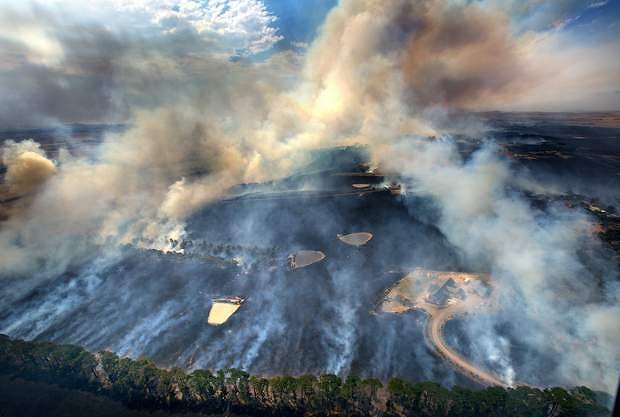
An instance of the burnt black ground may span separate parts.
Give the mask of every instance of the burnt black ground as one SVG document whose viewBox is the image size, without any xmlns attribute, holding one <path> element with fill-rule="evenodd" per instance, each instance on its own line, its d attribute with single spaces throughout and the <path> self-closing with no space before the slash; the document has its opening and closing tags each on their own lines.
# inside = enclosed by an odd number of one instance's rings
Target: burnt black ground
<svg viewBox="0 0 620 417">
<path fill-rule="evenodd" d="M 370 181 L 332 174 L 362 169 L 363 151 L 354 149 L 319 152 L 317 161 L 299 175 L 259 187 L 249 185 L 238 188 L 249 195 L 212 204 L 191 217 L 187 226 L 190 239 L 249 247 L 275 248 L 277 267 L 249 269 L 129 248 L 92 254 L 100 263 L 89 262 L 41 286 L 22 300 L 9 300 L 9 286 L 0 289 L 0 331 L 14 337 L 80 344 L 91 350 L 111 349 L 123 355 L 153 357 L 160 365 L 209 368 L 239 367 L 255 374 L 295 374 L 327 372 L 351 373 L 382 378 L 399 376 L 414 380 L 434 380 L 449 384 L 472 384 L 426 350 L 423 338 L 424 317 L 418 312 L 397 316 L 377 315 L 372 312 L 384 289 L 413 267 L 447 270 L 472 270 L 436 227 L 437 213 L 432 202 L 415 196 L 399 197 L 386 192 L 352 193 L 351 183 Z M 620 200 L 616 183 L 620 173 L 620 128 L 586 125 L 580 119 L 531 115 L 491 115 L 486 115 L 494 129 L 485 138 L 495 140 L 513 160 L 516 169 L 547 187 L 582 193 L 613 205 Z M 511 342 L 517 374 L 535 378 L 528 382 L 545 384 L 546 367 L 554 366 L 544 352 L 525 351 L 519 344 L 518 331 L 506 324 L 502 331 Z M 212 327 L 206 324 L 211 298 L 236 295 L 248 298 L 238 312 L 224 326 Z M 286 255 L 300 249 L 322 250 L 328 258 L 307 268 L 291 271 L 286 267 Z M 448 337 L 467 355 L 475 354 L 475 341 L 466 340 L 457 320 L 447 326 Z M 366 231 L 375 235 L 369 244 L 357 250 L 338 241 L 335 234 Z M 1 138 L 39 136 L 53 155 L 55 133 L 31 131 L 24 133 L 3 133 Z M 265 199 L 265 189 L 280 191 L 297 189 L 300 184 L 310 184 L 323 192 L 293 193 Z M 81 130 L 82 145 L 73 142 L 75 152 L 83 152 L 101 137 L 100 129 L 91 135 Z M 482 142 L 460 137 L 459 142 L 465 157 Z M 544 363 L 532 376 L 530 363 Z M 60 143 L 71 143 L 71 136 L 63 132 Z"/>
</svg>

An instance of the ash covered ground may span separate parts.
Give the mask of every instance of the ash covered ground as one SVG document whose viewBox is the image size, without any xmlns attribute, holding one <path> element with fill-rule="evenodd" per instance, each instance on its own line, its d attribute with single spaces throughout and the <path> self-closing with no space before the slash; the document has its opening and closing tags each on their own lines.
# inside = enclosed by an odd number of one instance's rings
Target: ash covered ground
<svg viewBox="0 0 620 417">
<path fill-rule="evenodd" d="M 490 272 L 484 263 L 474 264 L 442 231 L 437 203 L 430 197 L 417 194 L 407 178 L 378 169 L 369 175 L 368 157 L 363 146 L 317 150 L 309 164 L 292 177 L 266 183 L 237 185 L 225 199 L 207 205 L 187 219 L 184 236 L 170 239 L 170 250 L 144 249 L 134 245 L 102 246 L 63 272 L 32 287 L 17 283 L 0 287 L 0 331 L 13 337 L 79 344 L 93 351 L 107 349 L 132 357 L 149 356 L 161 365 L 194 368 L 239 367 L 256 374 L 295 374 L 329 372 L 386 378 L 394 376 L 452 384 L 477 385 L 428 349 L 424 339 L 425 314 L 417 310 L 397 315 L 376 313 L 384 291 L 414 268 L 449 271 Z M 592 289 L 601 285 L 603 274 L 607 281 L 617 282 L 620 222 L 615 213 L 620 201 L 620 115 L 494 114 L 475 115 L 493 127 L 482 137 L 454 136 L 464 162 L 486 142 L 495 142 L 509 165 L 519 174 L 519 182 L 510 183 L 508 193 L 525 200 L 540 217 L 559 206 L 587 215 L 594 225 L 591 237 L 580 242 L 580 259 L 590 273 Z M 575 335 L 565 334 L 566 339 L 534 344 L 530 340 L 546 338 L 541 329 L 515 314 L 519 294 L 501 293 L 505 309 L 460 317 L 445 325 L 446 340 L 465 357 L 510 380 L 536 385 L 565 384 L 558 355 L 564 344 L 585 343 Z M 28 131 L 2 133 L 2 139 L 35 139 L 53 158 L 60 145 L 85 155 L 97 144 L 104 127 L 79 126 L 78 132 Z M 244 303 L 224 325 L 212 326 L 206 322 L 213 298 L 242 296 Z M 322 250 L 326 258 L 305 268 L 291 269 L 286 258 L 299 250 Z M 356 232 L 372 232 L 372 240 L 359 248 L 342 243 L 336 235 Z M 3 207 L 15 204 L 15 196 L 4 196 Z"/>
</svg>

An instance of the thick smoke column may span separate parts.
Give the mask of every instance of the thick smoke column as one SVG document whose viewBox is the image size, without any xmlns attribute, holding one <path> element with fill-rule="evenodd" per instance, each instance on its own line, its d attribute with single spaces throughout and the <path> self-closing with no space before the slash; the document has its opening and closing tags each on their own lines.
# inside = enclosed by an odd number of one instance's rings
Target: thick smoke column
<svg viewBox="0 0 620 417">
<path fill-rule="evenodd" d="M 107 253 L 80 276 L 88 300 L 96 302 L 97 271 L 108 266 L 121 244 L 175 251 L 168 239 L 184 237 L 188 216 L 224 196 L 237 184 L 279 178 L 292 173 L 306 161 L 306 151 L 317 147 L 356 143 L 368 144 L 374 163 L 409 180 L 414 193 L 432 198 L 439 210 L 439 228 L 472 269 L 490 271 L 501 284 L 504 311 L 467 329 L 472 339 L 483 340 L 480 357 L 495 357 L 509 380 L 512 373 L 506 345 L 494 327 L 508 317 L 526 320 L 533 330 L 522 337 L 538 350 L 551 349 L 562 357 L 558 382 L 612 389 L 620 362 L 620 336 L 613 320 L 620 315 L 616 266 L 597 258 L 600 274 L 591 274 L 578 255 L 580 244 L 588 239 L 586 218 L 557 206 L 546 213 L 530 208 L 524 199 L 506 190 L 512 185 L 509 166 L 488 146 L 464 163 L 434 117 L 456 108 L 490 106 L 531 85 L 532 76 L 522 64 L 523 40 L 508 29 L 506 15 L 471 2 L 343 0 L 329 15 L 301 68 L 284 52 L 263 63 L 241 64 L 208 56 L 195 65 L 206 75 L 179 89 L 168 103 L 159 96 L 139 98 L 146 108 L 134 111 L 128 131 L 110 135 L 91 155 L 78 157 L 62 151 L 54 164 L 33 143 L 7 144 L 3 156 L 9 186 L 27 193 L 38 188 L 28 207 L 2 224 L 0 232 L 0 275 L 16 282 L 11 297 L 17 299 L 37 285 L 91 259 L 95 250 Z M 330 290 L 344 301 L 333 308 L 319 338 L 330 353 L 326 369 L 345 373 L 350 367 L 362 306 L 349 291 L 356 283 L 348 270 L 333 270 Z M 214 351 L 223 366 L 232 360 L 247 368 L 257 361 L 267 340 L 287 332 L 287 316 L 268 300 L 278 291 L 281 297 L 300 295 L 265 275 L 256 279 L 256 302 L 267 306 L 265 322 L 245 329 L 235 350 Z M 145 317 L 129 330 L 119 325 L 121 353 L 142 354 L 152 332 L 156 336 L 186 319 L 189 309 L 177 300 L 157 300 L 163 303 L 154 320 Z M 245 220 L 247 228 L 260 232 L 260 212 Z M 199 283 L 189 283 L 187 293 L 175 294 L 181 301 L 200 290 Z M 202 340 L 193 340 L 178 356 L 185 360 Z M 83 341 L 94 344 L 102 342 L 85 327 Z M 161 81 L 166 92 L 178 86 L 172 76 Z M 67 314 L 52 302 L 39 311 Z M 122 291 L 127 294 L 143 290 L 128 282 Z M 163 58 L 149 56 L 149 63 L 171 64 Z M 420 138 L 429 134 L 441 138 L 433 142 Z M 67 298 L 63 292 L 52 294 L 55 301 Z M 35 337 L 42 330 L 38 327 L 25 334 Z M 143 74 L 132 66 L 132 80 Z M 152 286 L 157 294 L 169 289 Z M 27 146 L 31 149 L 17 152 L 16 146 Z M 122 85 L 136 87 L 135 83 L 125 80 Z M 284 68 L 286 76 L 274 76 Z"/>
<path fill-rule="evenodd" d="M 307 78 L 314 89 L 313 113 L 340 133 L 363 136 L 368 142 L 374 143 L 386 135 L 389 140 L 399 133 L 427 133 L 422 126 L 430 124 L 424 114 L 435 107 L 452 108 L 471 106 L 490 106 L 496 98 L 506 99 L 532 77 L 519 58 L 521 43 L 509 31 L 505 16 L 499 13 L 482 9 L 474 3 L 431 1 L 412 2 L 403 0 L 388 2 L 368 1 L 343 1 L 328 17 L 319 37 L 310 49 L 306 69 Z"/>
<path fill-rule="evenodd" d="M 30 193 L 45 183 L 55 172 L 55 166 L 53 162 L 47 158 L 40 145 L 33 141 L 29 140 L 18 143 L 11 141 L 7 141 L 4 145 L 2 151 L 2 162 L 7 170 L 4 178 L 4 182 L 8 192 L 18 196 Z"/>
</svg>

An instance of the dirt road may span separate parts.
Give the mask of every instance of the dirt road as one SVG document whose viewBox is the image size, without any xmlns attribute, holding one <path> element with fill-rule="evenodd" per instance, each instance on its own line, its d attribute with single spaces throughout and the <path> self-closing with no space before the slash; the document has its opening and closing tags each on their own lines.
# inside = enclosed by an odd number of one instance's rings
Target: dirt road
<svg viewBox="0 0 620 417">
<path fill-rule="evenodd" d="M 428 314 L 428 318 L 425 330 L 425 335 L 427 343 L 443 358 L 465 375 L 478 381 L 485 385 L 490 385 L 507 387 L 510 386 L 492 373 L 481 368 L 472 363 L 448 346 L 443 337 L 443 328 L 446 322 L 456 315 L 463 314 L 468 310 L 464 304 L 455 304 L 440 308 L 428 303 L 419 306 Z"/>
</svg>

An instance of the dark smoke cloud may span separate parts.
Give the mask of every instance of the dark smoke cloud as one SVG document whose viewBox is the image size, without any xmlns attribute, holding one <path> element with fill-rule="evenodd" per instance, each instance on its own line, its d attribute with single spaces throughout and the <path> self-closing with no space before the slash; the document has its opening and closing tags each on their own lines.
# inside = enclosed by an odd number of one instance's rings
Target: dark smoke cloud
<svg viewBox="0 0 620 417">
<path fill-rule="evenodd" d="M 126 48 L 122 38 L 98 24 L 66 23 L 58 17 L 40 10 L 30 15 L 3 10 L 0 17 L 4 33 L 17 34 L 10 38 L 0 39 L 4 47 L 3 57 L 7 56 L 0 68 L 0 92 L 2 96 L 0 103 L 0 123 L 5 128 L 41 126 L 66 122 L 96 122 L 108 120 L 115 105 L 115 91 L 120 87 L 117 78 Z"/>
<path fill-rule="evenodd" d="M 427 4 L 423 10 L 417 10 L 413 13 L 419 21 L 409 26 L 415 28 L 409 40 L 402 62 L 404 75 L 414 108 L 436 105 L 455 107 L 466 107 L 484 102 L 495 95 L 505 96 L 513 92 L 518 85 L 530 75 L 519 59 L 519 44 L 508 29 L 508 21 L 504 15 L 487 11 L 472 5 L 466 7 L 437 4 Z"/>
</svg>

